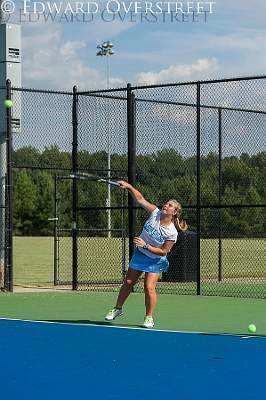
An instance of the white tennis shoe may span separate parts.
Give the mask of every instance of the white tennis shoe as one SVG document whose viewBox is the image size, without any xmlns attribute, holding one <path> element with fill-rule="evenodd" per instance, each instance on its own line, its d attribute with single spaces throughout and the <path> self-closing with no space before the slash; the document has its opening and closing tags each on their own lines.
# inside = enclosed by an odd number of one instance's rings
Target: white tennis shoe
<svg viewBox="0 0 266 400">
<path fill-rule="evenodd" d="M 106 316 L 105 315 L 105 320 L 110 321 L 114 320 L 117 317 L 123 315 L 123 310 L 119 308 L 115 308 L 117 307 L 114 308 L 108 312 Z"/>
<path fill-rule="evenodd" d="M 153 317 L 151 316 L 147 316 L 144 318 L 144 322 L 142 326 L 142 327 L 147 328 L 153 328 L 155 324 L 154 323 Z"/>
</svg>

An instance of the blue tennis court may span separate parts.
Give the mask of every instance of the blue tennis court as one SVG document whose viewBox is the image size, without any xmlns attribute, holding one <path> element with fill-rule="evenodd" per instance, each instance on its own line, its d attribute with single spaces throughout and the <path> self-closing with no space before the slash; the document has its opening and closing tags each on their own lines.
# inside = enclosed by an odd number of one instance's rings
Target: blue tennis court
<svg viewBox="0 0 266 400">
<path fill-rule="evenodd" d="M 2 363 L 2 373 L 1 397 L 12 399 L 62 398 L 67 399 L 77 395 L 87 399 L 93 398 L 104 399 L 154 399 L 171 398 L 184 400 L 197 398 L 212 399 L 265 399 L 266 387 L 265 371 L 266 349 L 266 338 L 258 336 L 239 336 L 152 330 L 77 324 L 0 319 L 1 337 L 0 347 Z"/>
</svg>

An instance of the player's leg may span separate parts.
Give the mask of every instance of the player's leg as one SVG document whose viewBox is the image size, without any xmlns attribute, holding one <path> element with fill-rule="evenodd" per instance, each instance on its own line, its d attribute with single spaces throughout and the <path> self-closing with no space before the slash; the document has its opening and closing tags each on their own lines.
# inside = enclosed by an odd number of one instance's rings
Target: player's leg
<svg viewBox="0 0 266 400">
<path fill-rule="evenodd" d="M 146 315 L 148 316 L 152 316 L 153 314 L 154 309 L 156 306 L 157 301 L 156 286 L 157 282 L 159 278 L 159 273 L 155 273 L 149 272 L 145 274 L 144 287 L 145 293 L 145 297 Z"/>
<path fill-rule="evenodd" d="M 129 268 L 127 272 L 127 274 L 124 281 L 119 293 L 117 300 L 116 307 L 121 309 L 125 301 L 131 292 L 133 287 L 137 282 L 142 273 L 142 271 L 140 271 Z"/>
<path fill-rule="evenodd" d="M 155 273 L 149 272 L 150 273 L 145 273 L 144 287 L 145 293 L 145 297 L 146 315 L 143 326 L 148 327 L 152 327 L 154 326 L 154 322 L 152 316 L 153 316 L 153 312 L 156 306 L 157 301 L 156 286 L 157 282 L 159 278 L 159 273 Z"/>
<path fill-rule="evenodd" d="M 140 271 L 129 268 L 127 272 L 126 276 L 120 290 L 117 300 L 116 305 L 113 309 L 109 311 L 105 318 L 107 321 L 111 321 L 115 319 L 117 317 L 123 314 L 123 312 L 122 308 L 124 303 L 131 292 L 134 285 L 135 285 L 139 278 L 142 273 L 142 271 Z"/>
</svg>

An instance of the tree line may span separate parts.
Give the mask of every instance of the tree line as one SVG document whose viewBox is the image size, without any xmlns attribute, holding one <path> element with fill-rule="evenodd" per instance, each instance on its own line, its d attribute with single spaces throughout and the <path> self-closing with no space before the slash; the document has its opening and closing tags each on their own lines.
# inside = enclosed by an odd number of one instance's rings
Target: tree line
<svg viewBox="0 0 266 400">
<path fill-rule="evenodd" d="M 54 146 L 41 151 L 31 147 L 25 147 L 14 151 L 13 158 L 14 163 L 13 178 L 13 202 L 14 216 L 13 223 L 15 235 L 53 235 L 53 225 L 48 219 L 54 216 L 55 199 L 54 186 L 55 175 L 60 176 L 57 180 L 57 203 L 60 228 L 71 229 L 72 181 L 69 177 L 71 166 L 71 153 L 60 151 L 59 147 Z M 212 153 L 202 156 L 200 161 L 201 179 L 201 204 L 205 206 L 217 206 L 220 195 L 222 205 L 261 205 L 266 203 L 266 187 L 264 183 L 266 174 L 266 151 L 253 155 L 243 153 L 239 157 L 229 156 L 222 159 L 220 176 L 218 154 Z M 167 199 L 176 198 L 183 206 L 183 213 L 192 231 L 196 229 L 196 214 L 195 207 L 197 200 L 197 157 L 193 156 L 185 158 L 172 149 L 164 149 L 151 154 L 141 154 L 136 157 L 137 173 L 137 187 L 149 201 L 161 206 Z M 220 216 L 218 208 L 203 208 L 201 215 L 202 232 L 208 236 L 217 236 L 219 218 L 222 222 L 222 235 L 241 234 L 261 234 L 266 231 L 266 209 L 262 207 L 246 207 L 222 208 Z M 107 186 L 96 182 L 78 181 L 78 226 L 87 235 L 103 235 L 107 233 L 99 233 L 84 230 L 107 229 L 107 213 L 105 209 L 96 210 L 97 206 L 104 208 L 106 204 Z M 84 150 L 78 153 L 79 170 L 89 170 L 101 175 L 106 175 L 107 163 L 107 153 L 103 151 L 92 154 Z M 111 159 L 112 177 L 126 179 L 127 163 L 127 156 L 122 154 L 112 154 Z M 111 194 L 111 207 L 127 206 L 127 193 L 112 187 Z M 127 213 L 120 210 L 111 210 L 112 229 L 121 229 L 122 221 L 127 225 Z M 137 210 L 137 230 L 139 230 L 144 219 L 147 215 L 142 211 Z"/>
</svg>

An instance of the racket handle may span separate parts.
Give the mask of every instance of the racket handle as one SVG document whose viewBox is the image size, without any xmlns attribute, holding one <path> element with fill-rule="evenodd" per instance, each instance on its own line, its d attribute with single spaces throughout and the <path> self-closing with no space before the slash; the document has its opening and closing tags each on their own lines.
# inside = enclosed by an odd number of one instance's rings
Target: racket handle
<svg viewBox="0 0 266 400">
<path fill-rule="evenodd" d="M 107 182 L 111 185 L 117 186 L 120 186 L 120 184 L 116 181 L 109 181 Z"/>
<path fill-rule="evenodd" d="M 84 176 L 77 175 L 73 174 L 71 174 L 69 175 L 71 179 L 75 179 L 74 178 L 83 180 L 87 180 L 88 179 Z"/>
</svg>

